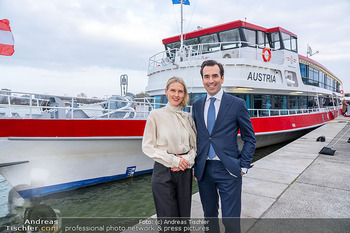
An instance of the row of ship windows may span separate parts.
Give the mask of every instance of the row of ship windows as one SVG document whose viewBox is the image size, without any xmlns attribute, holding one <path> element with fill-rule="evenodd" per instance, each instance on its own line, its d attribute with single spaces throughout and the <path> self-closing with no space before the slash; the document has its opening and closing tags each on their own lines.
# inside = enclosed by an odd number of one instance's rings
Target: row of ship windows
<svg viewBox="0 0 350 233">
<path fill-rule="evenodd" d="M 302 79 L 304 84 L 315 86 L 323 88 L 330 90 L 334 92 L 340 92 L 340 83 L 337 81 L 328 76 L 322 72 L 307 65 L 300 63 L 300 68 Z"/>
<path fill-rule="evenodd" d="M 270 95 L 248 94 L 240 94 L 228 93 L 245 100 L 248 109 L 279 109 L 283 110 L 298 109 L 310 109 L 318 107 L 318 101 L 321 108 L 328 106 L 339 105 L 339 100 L 338 103 L 333 103 L 332 98 L 328 97 L 324 97 L 306 96 L 284 95 Z M 189 93 L 189 105 L 193 105 L 191 104 L 202 97 L 206 96 L 206 93 Z M 155 103 L 161 103 L 166 104 L 168 101 L 165 95 L 155 96 Z M 257 112 L 251 112 L 251 116 L 256 116 Z"/>
<path fill-rule="evenodd" d="M 219 50 L 218 46 L 222 46 L 222 49 L 227 49 L 236 48 L 239 46 L 239 42 L 244 41 L 248 42 L 241 45 L 243 46 L 254 46 L 256 45 L 270 48 L 279 49 L 285 49 L 297 52 L 297 39 L 289 34 L 282 32 L 274 32 L 269 34 L 262 31 L 254 30 L 246 28 L 236 28 L 234 29 L 228 30 L 201 36 L 184 40 L 184 44 L 188 46 L 192 45 L 203 44 L 211 44 L 206 47 L 207 52 Z M 172 43 L 166 44 L 166 49 L 175 49 L 180 47 L 180 40 Z M 224 44 L 220 45 L 219 42 L 224 42 Z"/>
</svg>

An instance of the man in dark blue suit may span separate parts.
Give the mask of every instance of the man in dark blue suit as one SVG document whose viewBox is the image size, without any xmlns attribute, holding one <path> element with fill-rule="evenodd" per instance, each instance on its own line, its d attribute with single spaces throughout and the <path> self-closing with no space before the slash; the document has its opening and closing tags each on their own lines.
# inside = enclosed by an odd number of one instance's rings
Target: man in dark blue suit
<svg viewBox="0 0 350 233">
<path fill-rule="evenodd" d="M 203 61 L 200 72 L 202 77 L 203 84 L 207 92 L 207 96 L 200 99 L 193 104 L 193 116 L 197 129 L 197 155 L 194 170 L 194 175 L 198 181 L 199 190 L 205 218 L 210 219 L 210 232 L 219 232 L 219 225 L 217 220 L 220 194 L 223 222 L 227 232 L 232 232 L 239 231 L 239 219 L 241 212 L 241 202 L 242 176 L 247 172 L 254 154 L 256 141 L 254 132 L 245 101 L 241 99 L 228 94 L 223 91 L 222 86 L 224 79 L 224 70 L 222 64 L 212 60 Z M 244 143 L 241 151 L 239 151 L 237 139 L 238 130 Z"/>
</svg>

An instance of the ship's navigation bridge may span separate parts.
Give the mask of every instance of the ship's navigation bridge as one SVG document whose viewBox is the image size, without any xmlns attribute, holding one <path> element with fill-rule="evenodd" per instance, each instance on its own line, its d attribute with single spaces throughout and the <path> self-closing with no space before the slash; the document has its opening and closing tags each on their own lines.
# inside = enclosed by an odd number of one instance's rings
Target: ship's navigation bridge
<svg viewBox="0 0 350 233">
<path fill-rule="evenodd" d="M 228 58 L 246 58 L 261 61 L 282 64 L 285 59 L 285 55 L 282 51 L 289 51 L 297 54 L 297 36 L 294 34 L 280 27 L 277 27 L 268 29 L 245 22 L 241 21 L 236 21 L 199 30 L 184 35 L 184 47 L 180 48 L 180 36 L 171 37 L 163 40 L 165 51 L 157 54 L 150 58 L 149 67 L 149 73 L 155 69 L 157 70 L 169 64 L 177 64 L 184 61 L 199 60 L 211 58 L 215 59 Z M 297 55 L 289 57 L 292 62 L 297 59 Z"/>
</svg>

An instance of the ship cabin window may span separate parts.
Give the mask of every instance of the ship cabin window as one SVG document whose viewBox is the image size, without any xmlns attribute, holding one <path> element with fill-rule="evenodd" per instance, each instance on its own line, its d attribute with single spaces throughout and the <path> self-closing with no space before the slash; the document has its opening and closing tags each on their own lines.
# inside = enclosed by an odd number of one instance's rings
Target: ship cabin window
<svg viewBox="0 0 350 233">
<path fill-rule="evenodd" d="M 317 100 L 318 102 L 317 97 L 313 96 L 308 96 L 307 99 L 307 108 L 310 109 L 318 107 Z M 322 105 L 321 106 L 322 108 Z"/>
<path fill-rule="evenodd" d="M 196 101 L 201 98 L 206 96 L 206 93 L 195 93 L 191 99 L 190 97 L 190 103 L 189 104 L 191 105 Z"/>
<path fill-rule="evenodd" d="M 176 49 L 180 48 L 180 41 L 175 41 L 177 42 L 173 42 L 171 43 L 165 44 L 166 52 L 167 57 L 172 58 L 176 57 L 175 56 Z"/>
<path fill-rule="evenodd" d="M 294 37 L 286 33 L 282 32 L 281 33 L 282 37 L 283 45 L 285 49 L 290 50 L 296 52 L 297 52 L 297 39 Z"/>
<path fill-rule="evenodd" d="M 336 86 L 335 88 L 336 90 L 335 89 L 336 92 L 340 92 L 340 83 L 338 82 L 336 82 Z"/>
<path fill-rule="evenodd" d="M 245 38 L 243 40 L 248 42 L 247 45 L 247 46 L 251 46 L 256 47 L 256 45 L 260 46 L 261 47 L 270 47 L 268 42 L 268 38 L 266 33 L 262 31 L 255 30 L 244 28 L 242 28 L 243 34 Z"/>
<path fill-rule="evenodd" d="M 249 46 L 255 46 L 256 44 L 256 31 L 254 30 L 249 29 L 245 28 L 243 28 L 243 32 L 245 37 L 245 41 L 249 42 L 246 44 Z"/>
<path fill-rule="evenodd" d="M 274 32 L 272 33 L 271 34 L 271 38 L 272 48 L 277 49 L 275 50 L 281 49 L 280 35 L 279 32 Z"/>
<path fill-rule="evenodd" d="M 169 102 L 168 101 L 168 100 L 166 96 L 164 95 L 157 95 L 159 96 L 154 96 L 154 101 L 156 105 L 155 104 L 155 109 L 158 109 L 162 107 Z"/>
<path fill-rule="evenodd" d="M 319 73 L 319 81 L 318 85 L 319 87 L 324 88 L 324 76 L 326 76 L 324 73 L 320 72 Z"/>
<path fill-rule="evenodd" d="M 240 98 L 245 100 L 249 113 L 251 117 L 277 116 L 281 115 L 296 114 L 303 113 L 305 109 L 310 109 L 317 108 L 320 102 L 320 107 L 329 106 L 331 102 L 331 97 L 314 96 L 298 95 L 277 95 L 255 94 L 247 94 L 229 93 L 229 94 Z M 201 98 L 206 96 L 206 93 L 189 93 L 190 100 L 188 104 L 192 106 L 195 101 Z"/>
<path fill-rule="evenodd" d="M 329 90 L 332 90 L 332 79 L 328 77 L 327 78 L 327 87 L 328 85 L 327 89 Z"/>
<path fill-rule="evenodd" d="M 266 33 L 261 31 L 257 31 L 257 44 L 260 48 L 260 46 L 263 47 L 267 47 L 269 48 L 270 46 L 268 42 L 268 38 Z"/>
<path fill-rule="evenodd" d="M 293 37 L 291 37 L 291 39 L 292 51 L 297 52 L 298 52 L 297 45 L 297 38 Z"/>
<path fill-rule="evenodd" d="M 304 112 L 302 109 L 313 108 L 314 106 L 314 102 L 308 103 L 308 96 L 301 96 L 289 95 L 291 96 L 283 95 L 262 95 L 256 94 L 258 95 L 252 95 L 252 101 L 253 109 L 249 110 L 251 117 L 264 116 L 274 116 L 279 115 L 296 114 Z"/>
<path fill-rule="evenodd" d="M 181 45 L 181 42 L 180 41 L 176 41 L 176 42 L 169 43 L 165 45 L 166 49 L 166 50 L 170 51 L 169 50 L 179 49 Z M 194 45 L 198 44 L 198 38 L 190 38 L 192 39 L 188 39 L 184 40 L 184 45 L 191 46 L 189 45 Z"/>
<path fill-rule="evenodd" d="M 169 43 L 165 45 L 167 50 L 171 50 L 175 49 L 180 48 L 180 41 L 176 41 L 176 42 Z"/>
<path fill-rule="evenodd" d="M 304 64 L 300 63 L 300 69 L 302 80 L 304 84 L 307 84 L 308 76 L 307 72 L 308 70 L 308 66 Z"/>
<path fill-rule="evenodd" d="M 247 108 L 250 109 L 251 107 L 251 95 L 247 94 L 243 94 L 229 93 L 230 94 L 239 98 L 243 99 L 246 103 Z"/>
<path fill-rule="evenodd" d="M 184 40 L 184 45 L 190 46 L 191 45 L 197 45 L 198 43 L 198 38 L 190 38 L 192 39 L 188 39 Z"/>
<path fill-rule="evenodd" d="M 204 36 L 200 36 L 199 39 L 201 44 L 208 43 L 215 43 L 219 42 L 218 35 L 215 33 L 211 34 L 205 35 Z"/>
<path fill-rule="evenodd" d="M 282 33 L 282 38 L 283 44 L 285 49 L 290 50 L 291 50 L 291 36 L 287 34 L 282 32 L 281 35 Z"/>
<path fill-rule="evenodd" d="M 315 86 L 319 86 L 319 71 L 316 69 L 309 67 L 309 75 L 308 84 L 311 85 Z"/>
<path fill-rule="evenodd" d="M 203 53 L 206 53 L 220 50 L 220 46 L 218 36 L 215 32 L 215 35 L 214 33 L 212 34 L 206 35 L 199 37 L 200 44 L 204 44 L 203 47 Z"/>
<path fill-rule="evenodd" d="M 224 42 L 222 44 L 222 49 L 225 50 L 235 48 L 237 48 L 241 40 L 239 30 L 238 28 L 237 28 L 229 30 L 220 32 L 219 33 L 219 38 L 220 42 Z"/>
</svg>

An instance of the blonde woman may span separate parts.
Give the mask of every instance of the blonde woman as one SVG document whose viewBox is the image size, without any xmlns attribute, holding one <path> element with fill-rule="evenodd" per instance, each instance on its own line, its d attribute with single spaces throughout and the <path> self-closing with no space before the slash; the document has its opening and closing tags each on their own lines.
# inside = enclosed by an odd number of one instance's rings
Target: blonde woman
<svg viewBox="0 0 350 233">
<path fill-rule="evenodd" d="M 187 88 L 182 78 L 177 77 L 173 77 L 168 80 L 165 90 L 165 93 L 168 99 L 168 103 L 165 107 L 158 109 L 152 111 L 148 117 L 144 132 L 142 144 L 142 149 L 144 153 L 155 161 L 151 182 L 157 217 L 175 218 L 178 217 L 190 217 L 191 208 L 192 184 L 192 175 L 191 168 L 194 164 L 196 153 L 196 131 L 193 119 L 189 113 L 182 111 L 181 107 L 186 107 L 188 96 Z"/>
</svg>

